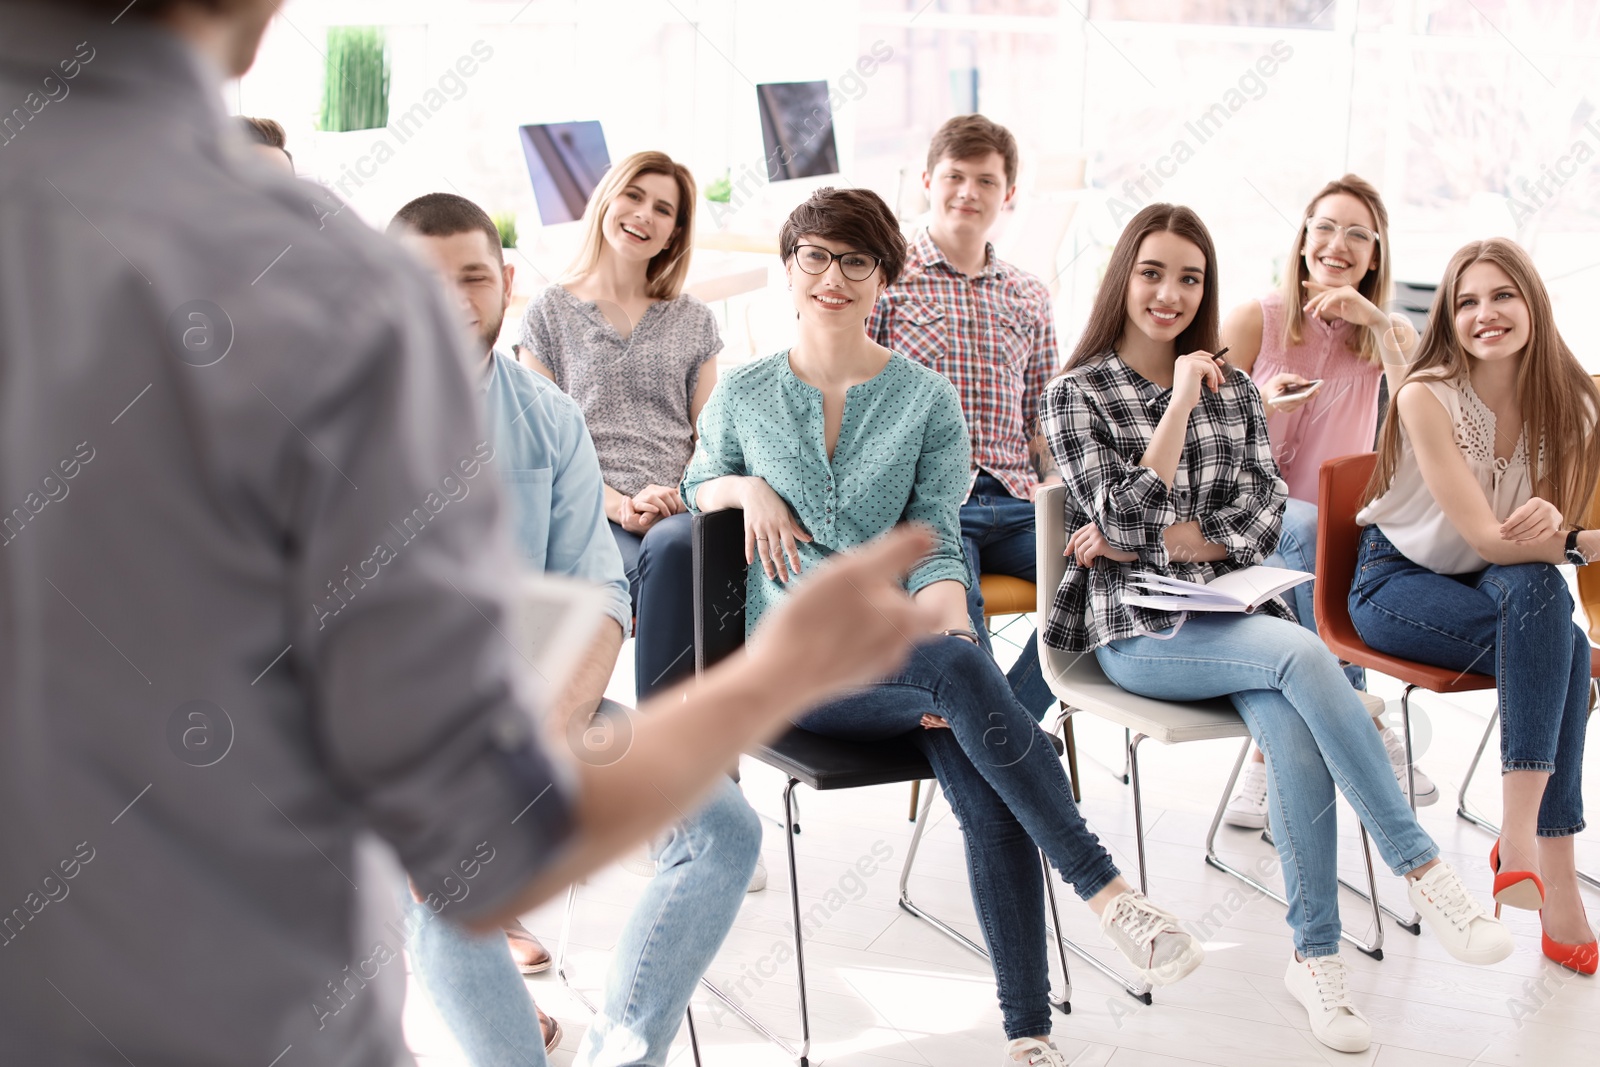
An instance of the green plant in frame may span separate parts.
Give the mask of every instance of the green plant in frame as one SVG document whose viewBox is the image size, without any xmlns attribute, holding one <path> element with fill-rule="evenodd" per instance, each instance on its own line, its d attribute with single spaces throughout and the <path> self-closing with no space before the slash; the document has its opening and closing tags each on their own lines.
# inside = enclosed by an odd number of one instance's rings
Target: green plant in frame
<svg viewBox="0 0 1600 1067">
<path fill-rule="evenodd" d="M 513 249 L 517 247 L 518 235 L 516 215 L 510 212 L 503 212 L 493 215 L 493 221 L 499 233 L 502 249 Z"/>
<path fill-rule="evenodd" d="M 705 199 L 709 202 L 726 204 L 730 202 L 732 189 L 729 171 L 725 169 L 724 175 L 708 183 L 705 187 L 704 193 Z"/>
<path fill-rule="evenodd" d="M 327 65 L 320 129 L 331 132 L 344 132 L 386 127 L 388 121 L 391 72 L 384 31 L 376 27 L 331 26 L 328 32 Z"/>
</svg>

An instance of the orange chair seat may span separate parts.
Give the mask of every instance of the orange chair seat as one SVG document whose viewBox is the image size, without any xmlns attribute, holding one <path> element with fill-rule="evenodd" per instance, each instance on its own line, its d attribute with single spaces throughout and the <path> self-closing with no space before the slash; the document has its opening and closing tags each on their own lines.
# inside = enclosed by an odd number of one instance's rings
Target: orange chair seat
<svg viewBox="0 0 1600 1067">
<path fill-rule="evenodd" d="M 1495 688 L 1495 679 L 1485 674 L 1461 672 L 1388 655 L 1368 647 L 1358 635 L 1349 614 L 1347 597 L 1354 580 L 1361 530 L 1355 521 L 1361 496 L 1376 463 L 1376 453 L 1365 453 L 1326 460 L 1320 468 L 1318 543 L 1316 565 L 1317 581 L 1313 597 L 1319 634 L 1326 645 L 1341 659 L 1364 668 L 1376 670 L 1405 683 L 1442 694 Z"/>
<path fill-rule="evenodd" d="M 985 574 L 980 576 L 980 589 L 984 602 L 984 617 L 1023 614 L 1036 611 L 1036 587 L 1034 583 L 1008 575 Z"/>
</svg>

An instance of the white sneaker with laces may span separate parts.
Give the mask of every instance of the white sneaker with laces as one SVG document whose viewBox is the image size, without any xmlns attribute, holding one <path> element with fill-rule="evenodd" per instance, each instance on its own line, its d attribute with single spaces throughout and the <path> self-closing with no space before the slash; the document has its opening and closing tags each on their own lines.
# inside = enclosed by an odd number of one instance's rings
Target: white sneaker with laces
<svg viewBox="0 0 1600 1067">
<path fill-rule="evenodd" d="M 1225 809 L 1224 820 L 1228 825 L 1248 829 L 1264 829 L 1268 822 L 1267 799 L 1268 784 L 1265 764 L 1249 760 L 1242 774 L 1237 791 Z"/>
<path fill-rule="evenodd" d="M 1006 1048 L 1006 1058 L 1003 1062 L 1008 1067 L 1071 1067 L 1066 1055 L 1049 1042 L 1041 1042 L 1034 1038 L 1020 1038 L 1009 1042 Z"/>
<path fill-rule="evenodd" d="M 1381 734 L 1388 757 L 1403 795 L 1408 791 L 1405 744 L 1400 732 L 1392 727 L 1384 729 Z M 1439 792 L 1436 785 L 1419 767 L 1413 766 L 1416 791 L 1415 806 L 1420 807 L 1430 806 L 1439 800 Z"/>
<path fill-rule="evenodd" d="M 1354 1053 L 1365 1051 L 1371 1045 L 1371 1027 L 1364 1015 L 1353 1005 L 1348 988 L 1346 967 L 1338 953 L 1300 960 L 1293 953 L 1285 977 L 1286 987 L 1308 1013 L 1312 1033 L 1322 1043 L 1338 1051 Z"/>
<path fill-rule="evenodd" d="M 756 865 L 746 890 L 747 894 L 764 890 L 768 884 L 768 873 L 762 858 L 758 854 Z"/>
<path fill-rule="evenodd" d="M 1127 891 L 1116 897 L 1101 914 L 1100 927 L 1103 935 L 1154 985 L 1166 985 L 1176 982 L 1191 973 L 1204 959 L 1204 951 L 1198 940 L 1180 927 L 1177 916 L 1151 903 L 1141 892 Z"/>
<path fill-rule="evenodd" d="M 1415 908 L 1453 957 L 1472 964 L 1493 964 L 1506 959 L 1514 949 L 1512 936 L 1500 921 L 1490 916 L 1477 899 L 1472 896 L 1451 866 L 1442 860 L 1421 877 L 1408 882 L 1408 894 Z"/>
</svg>

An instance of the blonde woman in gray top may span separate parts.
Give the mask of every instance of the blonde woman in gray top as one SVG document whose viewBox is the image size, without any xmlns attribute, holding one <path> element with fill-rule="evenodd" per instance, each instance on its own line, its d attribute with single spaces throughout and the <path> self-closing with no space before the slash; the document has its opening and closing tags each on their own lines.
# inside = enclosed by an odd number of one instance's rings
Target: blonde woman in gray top
<svg viewBox="0 0 1600 1067">
<path fill-rule="evenodd" d="M 605 510 L 628 572 L 636 620 L 636 673 L 639 699 L 692 673 L 692 597 L 688 517 L 677 487 L 694 448 L 694 424 L 716 381 L 715 357 L 722 346 L 715 319 L 707 305 L 681 291 L 690 265 L 696 186 L 688 169 L 658 151 L 630 154 L 607 173 L 590 199 L 584 218 L 585 234 L 580 251 L 565 275 L 530 302 L 518 348 L 520 360 L 552 380 L 581 405 L 605 481 Z"/>
</svg>

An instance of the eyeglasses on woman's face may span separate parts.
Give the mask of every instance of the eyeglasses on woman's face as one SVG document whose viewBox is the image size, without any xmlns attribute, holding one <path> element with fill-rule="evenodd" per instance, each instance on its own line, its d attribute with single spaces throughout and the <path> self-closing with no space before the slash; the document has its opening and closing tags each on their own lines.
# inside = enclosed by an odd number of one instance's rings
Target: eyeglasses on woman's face
<svg viewBox="0 0 1600 1067">
<path fill-rule="evenodd" d="M 793 255 L 795 262 L 802 271 L 810 275 L 821 275 L 827 272 L 834 261 L 838 261 L 844 277 L 852 281 L 866 281 L 881 263 L 879 257 L 856 251 L 835 253 L 815 244 L 801 244 L 796 246 Z"/>
<path fill-rule="evenodd" d="M 1352 247 L 1358 249 L 1375 247 L 1378 242 L 1378 235 L 1368 228 L 1360 225 L 1342 226 L 1330 219 L 1323 217 L 1311 217 L 1306 220 L 1305 227 L 1308 236 L 1328 243 L 1341 233 Z"/>
</svg>

